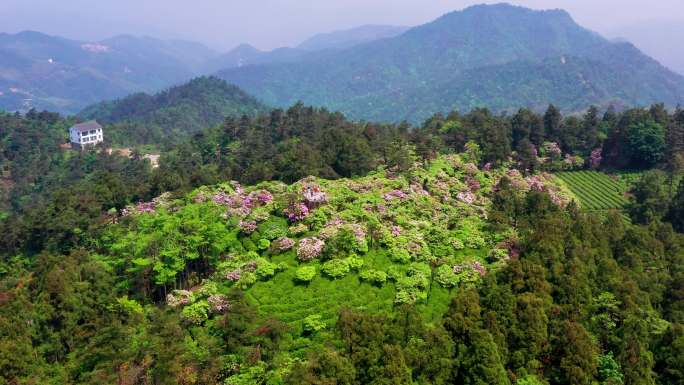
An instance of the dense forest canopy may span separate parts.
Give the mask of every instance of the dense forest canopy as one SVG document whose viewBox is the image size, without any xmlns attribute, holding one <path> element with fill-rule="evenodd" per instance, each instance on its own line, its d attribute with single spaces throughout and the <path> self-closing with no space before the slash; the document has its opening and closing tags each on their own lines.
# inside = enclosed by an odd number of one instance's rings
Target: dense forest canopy
<svg viewBox="0 0 684 385">
<path fill-rule="evenodd" d="M 96 148 L 81 152 L 60 148 L 73 121 L 52 113 L 0 114 L 0 132 L 3 199 L 0 223 L 0 383 L 15 384 L 367 384 L 684 384 L 684 285 L 684 181 L 684 110 L 669 111 L 662 105 L 617 111 L 590 108 L 580 115 L 564 116 L 552 105 L 542 115 L 523 108 L 513 114 L 495 114 L 485 109 L 434 115 L 419 126 L 352 122 L 339 113 L 297 104 L 286 110 L 232 118 L 164 146 L 158 169 L 135 152 L 128 158 Z M 578 206 L 571 192 L 551 173 L 579 169 L 644 171 L 633 187 L 626 211 L 591 212 Z"/>
</svg>

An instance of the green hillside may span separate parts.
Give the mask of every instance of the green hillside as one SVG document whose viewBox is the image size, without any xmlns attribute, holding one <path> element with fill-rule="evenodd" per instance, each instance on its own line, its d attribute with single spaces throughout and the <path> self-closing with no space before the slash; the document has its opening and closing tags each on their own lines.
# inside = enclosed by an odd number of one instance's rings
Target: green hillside
<svg viewBox="0 0 684 385">
<path fill-rule="evenodd" d="M 94 119 L 101 123 L 113 125 L 107 129 L 109 141 L 119 144 L 159 143 L 175 137 L 186 137 L 203 129 L 220 124 L 228 117 L 254 116 L 269 110 L 266 106 L 237 87 L 215 77 L 199 77 L 185 84 L 173 87 L 154 95 L 139 93 L 118 100 L 99 103 L 88 107 L 79 113 L 79 117 L 89 120 Z"/>
<path fill-rule="evenodd" d="M 591 104 L 644 105 L 658 100 L 672 106 L 684 101 L 684 78 L 668 70 L 627 43 L 613 43 L 581 27 L 565 11 L 537 11 L 505 4 L 476 6 L 448 14 L 430 23 L 414 28 L 399 36 L 353 47 L 344 51 L 318 54 L 296 63 L 285 63 L 237 68 L 219 72 L 220 76 L 273 105 L 284 106 L 298 101 L 342 111 L 354 118 L 389 121 L 419 121 L 438 111 L 464 110 L 484 106 L 498 111 L 516 109 L 522 106 L 537 108 L 553 103 L 566 111 L 574 111 Z"/>
<path fill-rule="evenodd" d="M 490 229 L 485 215 L 490 205 L 489 194 L 505 170 L 484 172 L 457 155 L 433 161 L 428 169 L 416 168 L 408 175 L 379 172 L 363 178 L 332 181 L 309 178 L 292 185 L 270 182 L 247 188 L 234 184 L 224 184 L 214 188 L 201 188 L 180 201 L 161 200 L 128 209 L 132 217 L 124 219 L 104 238 L 114 240 L 105 246 L 108 261 L 122 276 L 121 285 L 132 287 L 150 287 L 158 295 L 169 292 L 172 287 L 195 287 L 194 292 L 204 292 L 196 284 L 223 294 L 232 287 L 243 288 L 250 300 L 257 304 L 264 317 L 275 317 L 296 327 L 308 316 L 319 315 L 326 321 L 332 322 L 341 306 L 350 306 L 374 312 L 390 313 L 397 304 L 407 303 L 425 306 L 424 312 L 437 316 L 446 309 L 451 288 L 462 282 L 475 282 L 488 270 L 501 266 L 508 258 L 507 242 L 516 238 L 513 228 Z M 207 266 L 203 273 L 192 279 L 190 272 L 197 263 Z M 184 314 L 207 304 L 197 295 L 199 301 L 185 308 Z M 548 186 L 555 193 L 562 193 L 549 179 Z M 520 174 L 510 174 L 528 188 Z M 299 276 L 309 269 L 313 275 L 305 279 Z M 209 281 L 200 281 L 204 274 Z"/>
</svg>

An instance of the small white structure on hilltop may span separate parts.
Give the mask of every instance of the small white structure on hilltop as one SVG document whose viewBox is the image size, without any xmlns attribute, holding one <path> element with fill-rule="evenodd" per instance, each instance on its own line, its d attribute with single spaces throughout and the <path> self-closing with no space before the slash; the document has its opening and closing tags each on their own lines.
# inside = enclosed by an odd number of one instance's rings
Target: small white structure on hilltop
<svg viewBox="0 0 684 385">
<path fill-rule="evenodd" d="M 103 141 L 103 129 L 101 125 L 95 121 L 88 121 L 90 122 L 81 123 L 73 126 L 69 129 L 70 139 L 73 148 L 82 149 L 90 145 L 94 146 Z"/>
</svg>

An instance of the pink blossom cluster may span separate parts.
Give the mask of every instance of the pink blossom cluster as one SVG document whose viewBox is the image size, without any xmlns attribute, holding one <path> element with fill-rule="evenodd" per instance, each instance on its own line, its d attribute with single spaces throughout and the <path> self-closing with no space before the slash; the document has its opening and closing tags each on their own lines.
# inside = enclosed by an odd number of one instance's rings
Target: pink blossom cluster
<svg viewBox="0 0 684 385">
<path fill-rule="evenodd" d="M 429 194 L 429 192 L 424 189 L 422 185 L 415 183 L 413 184 L 411 184 L 409 188 L 411 193 L 420 194 L 418 195 L 428 196 Z"/>
<path fill-rule="evenodd" d="M 230 205 L 232 202 L 231 196 L 222 191 L 219 192 L 211 196 L 211 200 L 215 203 L 221 205 Z"/>
<path fill-rule="evenodd" d="M 229 215 L 244 216 L 249 215 L 254 207 L 267 204 L 273 200 L 273 197 L 271 193 L 265 190 L 261 190 L 246 194 L 240 185 L 236 183 L 232 183 L 236 193 L 232 194 L 221 191 L 215 194 L 210 197 L 211 201 L 216 204 L 229 207 Z M 201 199 L 206 200 L 203 194 L 196 196 L 196 200 Z"/>
<path fill-rule="evenodd" d="M 555 191 L 549 191 L 549 196 L 551 200 L 555 205 L 560 206 L 564 206 L 566 202 L 564 198 L 559 194 Z"/>
<path fill-rule="evenodd" d="M 555 142 L 548 142 L 544 143 L 544 150 L 547 155 L 553 159 L 557 159 L 561 157 L 562 153 L 560 146 Z"/>
<path fill-rule="evenodd" d="M 265 190 L 261 190 L 255 193 L 256 200 L 260 202 L 260 203 L 265 204 L 269 203 L 273 200 L 273 196 L 269 191 Z"/>
<path fill-rule="evenodd" d="M 457 265 L 453 266 L 453 273 L 458 274 L 467 270 L 471 270 L 477 272 L 481 276 L 486 275 L 487 271 L 486 267 L 479 261 L 475 261 L 471 263 L 464 263 Z"/>
<path fill-rule="evenodd" d="M 166 299 L 169 306 L 174 307 L 191 304 L 192 300 L 192 292 L 185 290 L 175 290 L 174 292 L 167 295 Z"/>
<path fill-rule="evenodd" d="M 136 204 L 132 206 L 128 206 L 121 211 L 121 215 L 125 217 L 130 215 L 147 213 L 154 213 L 156 208 L 156 204 L 153 200 L 152 202 L 141 202 Z"/>
<path fill-rule="evenodd" d="M 471 265 L 471 269 L 472 269 L 477 272 L 480 276 L 484 276 L 487 274 L 487 270 L 485 266 L 480 262 L 478 261 L 474 261 Z"/>
<path fill-rule="evenodd" d="M 244 271 L 245 270 L 251 272 L 255 271 L 257 268 L 257 262 L 255 261 L 251 261 L 247 263 L 243 266 Z"/>
<path fill-rule="evenodd" d="M 220 205 L 227 206 L 231 209 L 229 211 L 230 215 L 245 216 L 250 214 L 253 207 L 254 203 L 252 198 L 243 194 L 228 195 L 224 192 L 218 192 L 211 197 L 211 199 L 214 203 Z"/>
<path fill-rule="evenodd" d="M 541 177 L 540 177 L 536 175 L 532 176 L 529 176 L 525 178 L 525 180 L 528 185 L 530 189 L 537 191 L 545 191 L 545 184 Z"/>
<path fill-rule="evenodd" d="M 529 146 L 533 156 L 536 157 L 538 157 L 538 151 L 536 147 L 534 145 L 530 144 Z"/>
<path fill-rule="evenodd" d="M 382 196 L 384 200 L 389 201 L 395 199 L 405 200 L 408 199 L 408 195 L 402 191 L 397 189 L 384 194 Z"/>
<path fill-rule="evenodd" d="M 521 178 L 522 178 L 522 175 L 520 171 L 516 169 L 511 169 L 507 171 L 507 176 L 512 179 Z"/>
<path fill-rule="evenodd" d="M 476 196 L 471 192 L 468 191 L 464 192 L 460 192 L 457 194 L 457 198 L 463 202 L 470 205 L 474 203 L 476 199 Z"/>
<path fill-rule="evenodd" d="M 473 163 L 468 163 L 464 166 L 465 168 L 465 172 L 469 175 L 475 175 L 477 174 L 479 170 L 477 166 Z"/>
<path fill-rule="evenodd" d="M 206 202 L 207 198 L 205 194 L 202 192 L 200 192 L 194 197 L 193 202 L 196 203 L 201 203 Z"/>
<path fill-rule="evenodd" d="M 491 171 L 493 166 L 491 162 L 486 163 L 483 167 L 483 170 L 487 172 Z"/>
<path fill-rule="evenodd" d="M 207 300 L 210 306 L 210 311 L 213 313 L 222 313 L 229 309 L 230 305 L 226 296 L 224 295 L 216 294 L 208 297 Z"/>
<path fill-rule="evenodd" d="M 564 163 L 569 166 L 573 166 L 578 167 L 582 166 L 583 164 L 582 158 L 577 156 L 573 156 L 567 153 L 564 159 Z"/>
<path fill-rule="evenodd" d="M 240 221 L 238 225 L 241 231 L 247 234 L 251 234 L 252 233 L 256 230 L 257 226 L 256 222 L 254 221 Z"/>
<path fill-rule="evenodd" d="M 303 195 L 305 201 L 309 207 L 314 207 L 321 204 L 327 202 L 327 194 L 320 189 L 320 187 L 314 184 L 310 184 L 303 187 Z"/>
<path fill-rule="evenodd" d="M 391 234 L 396 237 L 401 235 L 402 231 L 401 227 L 395 225 L 391 227 Z"/>
<path fill-rule="evenodd" d="M 343 225 L 345 223 L 343 219 L 339 218 L 336 218 L 326 223 L 325 227 L 331 227 Z"/>
<path fill-rule="evenodd" d="M 240 279 L 242 274 L 242 270 L 238 268 L 239 269 L 236 269 L 227 273 L 225 277 L 229 280 L 234 282 L 239 280 Z"/>
<path fill-rule="evenodd" d="M 481 184 L 480 183 L 477 179 L 469 177 L 466 179 L 466 183 L 471 191 L 476 191 L 480 189 L 481 188 Z"/>
<path fill-rule="evenodd" d="M 358 224 L 351 224 L 349 226 L 354 234 L 357 241 L 362 242 L 364 241 L 366 237 L 366 233 L 362 225 Z"/>
<path fill-rule="evenodd" d="M 299 202 L 294 203 L 290 204 L 291 205 L 282 212 L 286 215 L 290 222 L 296 222 L 304 219 L 309 214 L 309 210 L 308 206 L 303 203 Z"/>
<path fill-rule="evenodd" d="M 602 148 L 597 148 L 592 151 L 589 158 L 589 165 L 590 167 L 595 169 L 599 168 L 603 159 L 602 156 Z"/>
<path fill-rule="evenodd" d="M 299 245 L 297 251 L 297 255 L 300 261 L 309 261 L 319 256 L 321 253 L 325 244 L 324 241 L 315 237 L 310 238 L 305 238 L 299 241 Z"/>
<path fill-rule="evenodd" d="M 276 249 L 282 252 L 290 249 L 294 246 L 295 242 L 293 239 L 286 237 L 281 237 L 277 239 L 276 239 L 273 244 Z"/>
</svg>

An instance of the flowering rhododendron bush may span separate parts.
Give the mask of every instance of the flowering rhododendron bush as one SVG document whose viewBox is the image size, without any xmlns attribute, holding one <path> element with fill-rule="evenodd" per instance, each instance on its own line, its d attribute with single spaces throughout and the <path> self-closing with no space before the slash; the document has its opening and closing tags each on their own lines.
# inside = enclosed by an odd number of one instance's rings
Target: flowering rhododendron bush
<svg viewBox="0 0 684 385">
<path fill-rule="evenodd" d="M 506 177 L 520 194 L 533 190 L 547 192 L 555 204 L 566 205 L 572 196 L 550 174 L 524 175 L 514 169 L 485 167 L 481 169 L 468 156 L 451 155 L 440 157 L 427 164 L 416 164 L 407 173 L 381 170 L 362 178 L 330 181 L 309 177 L 291 185 L 270 181 L 256 186 L 243 186 L 234 182 L 199 189 L 182 198 L 174 199 L 168 195 L 126 209 L 102 240 L 107 263 L 123 277 L 121 285 L 138 288 L 181 312 L 181 319 L 198 325 L 218 314 L 230 312 L 231 304 L 226 295 L 233 288 L 242 289 L 263 313 L 296 325 L 314 313 L 330 321 L 341 305 L 388 311 L 398 304 L 417 304 L 436 314 L 446 306 L 450 291 L 475 284 L 490 272 L 516 256 L 516 229 L 499 226 L 495 231 L 487 217 L 493 191 L 501 178 Z M 546 150 L 558 157 L 556 146 L 549 143 Z"/>
</svg>

